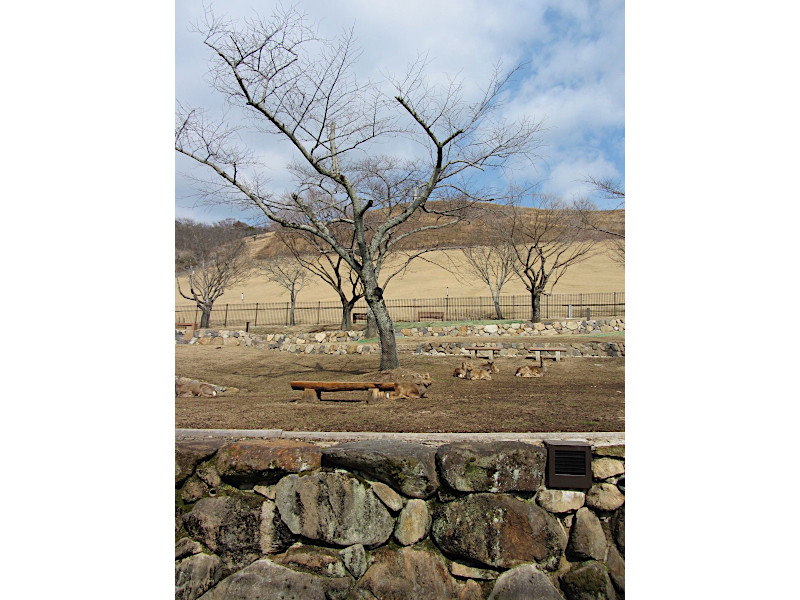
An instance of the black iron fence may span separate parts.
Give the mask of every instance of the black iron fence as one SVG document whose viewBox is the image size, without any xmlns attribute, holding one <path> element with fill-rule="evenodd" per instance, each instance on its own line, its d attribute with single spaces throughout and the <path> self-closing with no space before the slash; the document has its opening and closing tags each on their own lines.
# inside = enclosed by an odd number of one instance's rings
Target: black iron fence
<svg viewBox="0 0 800 600">
<path fill-rule="evenodd" d="M 412 322 L 489 320 L 497 318 L 493 299 L 488 297 L 479 297 L 404 299 L 384 299 L 394 323 Z M 548 320 L 572 318 L 591 319 L 625 316 L 625 292 L 597 292 L 590 293 L 556 294 L 542 296 L 540 308 L 542 320 Z M 262 325 L 289 325 L 291 306 L 289 302 L 274 302 L 270 303 L 231 303 L 214 305 L 211 315 L 210 328 L 244 328 L 249 323 L 251 327 Z M 341 323 L 342 307 L 338 301 L 318 301 L 314 302 L 297 302 L 294 311 L 295 325 L 335 325 Z M 511 320 L 525 320 L 531 318 L 531 295 L 501 296 L 499 304 L 503 318 Z M 200 323 L 200 310 L 195 306 L 175 306 L 175 323 Z M 363 298 L 356 305 L 353 311 L 354 315 L 365 315 L 368 310 Z"/>
</svg>

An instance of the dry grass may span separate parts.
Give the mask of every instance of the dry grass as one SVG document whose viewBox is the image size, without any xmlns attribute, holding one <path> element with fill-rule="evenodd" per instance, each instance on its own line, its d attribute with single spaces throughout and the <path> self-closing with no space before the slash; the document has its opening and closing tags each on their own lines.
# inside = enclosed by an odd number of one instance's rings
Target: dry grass
<svg viewBox="0 0 800 600">
<path fill-rule="evenodd" d="M 239 393 L 212 398 L 176 398 L 176 428 L 282 429 L 290 431 L 477 432 L 624 431 L 624 358 L 572 358 L 556 363 L 551 361 L 543 378 L 516 378 L 515 367 L 534 362 L 521 358 L 499 358 L 495 361 L 501 370 L 492 381 L 465 381 L 451 376 L 463 358 L 452 356 L 420 356 L 401 352 L 401 368 L 391 372 L 378 372 L 378 356 L 348 355 L 344 356 L 300 355 L 250 348 L 176 345 L 176 374 L 239 388 Z M 302 393 L 290 388 L 289 382 L 295 380 L 352 381 L 411 381 L 415 372 L 429 372 L 434 382 L 426 398 L 410 400 L 384 400 L 376 404 L 366 404 L 366 392 L 342 392 L 322 395 L 332 400 L 314 403 L 297 402 Z"/>
</svg>

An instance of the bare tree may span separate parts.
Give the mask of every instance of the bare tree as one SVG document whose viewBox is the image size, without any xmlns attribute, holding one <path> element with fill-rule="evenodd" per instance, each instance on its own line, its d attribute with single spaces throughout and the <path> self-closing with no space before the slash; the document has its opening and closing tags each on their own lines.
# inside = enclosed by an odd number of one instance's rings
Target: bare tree
<svg viewBox="0 0 800 600">
<path fill-rule="evenodd" d="M 499 220 L 499 233 L 508 244 L 513 256 L 513 269 L 531 295 L 531 320 L 538 323 L 541 319 L 541 296 L 548 286 L 552 289 L 569 267 L 590 257 L 597 242 L 596 236 L 588 234 L 576 226 L 581 215 L 559 199 L 543 196 L 534 196 L 533 208 L 524 208 L 518 204 L 512 204 L 503 219 Z"/>
<path fill-rule="evenodd" d="M 342 317 L 340 325 L 341 330 L 349 330 L 352 326 L 352 311 L 357 301 L 363 297 L 362 287 L 357 273 L 353 271 L 340 255 L 336 254 L 331 248 L 317 237 L 302 231 L 282 228 L 277 231 L 275 235 L 277 239 L 298 264 L 302 265 L 307 271 L 323 281 L 337 293 L 342 306 Z M 352 231 L 342 228 L 338 228 L 351 236 L 350 246 L 352 247 Z"/>
<path fill-rule="evenodd" d="M 602 235 L 610 245 L 612 259 L 624 265 L 625 261 L 625 225 L 624 218 L 609 220 L 605 211 L 598 211 L 596 203 L 587 198 L 582 198 L 574 202 L 574 209 L 580 214 L 579 227 Z M 590 184 L 594 193 L 599 194 L 601 198 L 618 202 L 613 210 L 625 210 L 625 194 L 624 187 L 619 180 L 611 178 L 598 178 L 590 176 L 584 182 Z"/>
<path fill-rule="evenodd" d="M 209 328 L 210 317 L 214 302 L 230 287 L 247 279 L 251 272 L 252 266 L 242 233 L 230 223 L 221 222 L 214 225 L 207 225 L 184 219 L 176 221 L 176 279 L 179 295 L 194 302 L 201 311 L 200 328 Z M 182 274 L 188 276 L 189 294 L 183 292 L 178 276 Z"/>
<path fill-rule="evenodd" d="M 268 280 L 278 284 L 288 292 L 290 296 L 289 325 L 295 325 L 295 309 L 297 296 L 307 282 L 308 272 L 303 264 L 292 258 L 277 257 L 272 259 L 258 262 L 257 266 L 266 276 Z"/>
<path fill-rule="evenodd" d="M 378 280 L 385 253 L 414 233 L 446 227 L 459 219 L 459 202 L 438 203 L 429 201 L 498 197 L 491 191 L 476 188 L 469 175 L 509 166 L 514 157 L 532 159 L 541 125 L 524 119 L 509 126 L 497 117 L 503 91 L 514 71 L 503 75 L 497 68 L 481 98 L 468 103 L 457 81 L 438 91 L 429 86 L 424 76 L 426 61 L 419 58 L 404 76 L 390 81 L 391 94 L 372 82 L 359 82 L 352 68 L 357 57 L 352 32 L 335 41 L 321 40 L 294 9 L 276 14 L 271 20 L 251 19 L 239 24 L 216 18 L 210 11 L 198 29 L 213 55 L 212 78 L 214 88 L 247 113 L 255 131 L 275 134 L 293 149 L 297 158 L 290 168 L 296 180 L 294 192 L 277 196 L 270 192 L 255 153 L 239 142 L 237 127 L 223 120 L 212 121 L 201 111 L 179 105 L 176 117 L 175 150 L 208 167 L 211 179 L 199 182 L 205 198 L 227 193 L 228 200 L 259 208 L 270 220 L 317 237 L 331 248 L 360 278 L 365 299 L 376 320 L 381 347 L 380 370 L 399 367 L 394 330 Z M 353 245 L 342 244 L 330 228 L 343 224 L 353 232 Z M 401 227 L 421 210 L 429 217 L 412 230 Z M 394 147 L 411 142 L 397 157 L 384 154 L 390 140 Z M 408 148 L 421 149 L 416 159 Z"/>
<path fill-rule="evenodd" d="M 468 275 L 485 283 L 489 288 L 495 308 L 497 319 L 503 319 L 500 303 L 500 295 L 502 287 L 516 274 L 513 267 L 514 254 L 513 247 L 506 241 L 496 237 L 497 242 L 489 246 L 478 246 L 462 248 L 462 252 L 468 266 Z"/>
</svg>

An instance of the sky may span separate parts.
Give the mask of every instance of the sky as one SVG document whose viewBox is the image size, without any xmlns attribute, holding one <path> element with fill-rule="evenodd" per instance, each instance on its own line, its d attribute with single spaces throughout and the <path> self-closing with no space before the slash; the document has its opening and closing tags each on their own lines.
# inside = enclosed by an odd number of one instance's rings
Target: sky
<svg viewBox="0 0 800 600">
<path fill-rule="evenodd" d="M 433 85 L 454 76 L 462 80 L 467 94 L 476 94 L 498 60 L 506 68 L 523 65 L 509 87 L 510 93 L 503 108 L 503 116 L 512 121 L 526 116 L 543 123 L 538 160 L 515 173 L 513 178 L 535 184 L 540 192 L 570 200 L 589 195 L 590 187 L 583 181 L 588 177 L 613 178 L 625 184 L 625 9 L 623 1 L 550 0 L 487 2 L 464 0 L 409 0 L 401 4 L 363 0 L 341 2 L 306 0 L 296 5 L 317 25 L 322 36 L 333 39 L 352 27 L 361 56 L 355 67 L 358 78 L 378 79 L 387 74 L 398 74 L 422 52 L 432 61 L 428 74 Z M 203 5 L 197 1 L 177 0 L 175 7 L 175 101 L 218 113 L 225 108 L 224 99 L 209 86 L 207 75 L 210 55 L 199 34 L 189 30 L 203 13 Z M 188 175 L 198 174 L 190 158 L 175 156 L 175 216 L 209 222 L 233 216 L 249 222 L 260 215 L 220 206 L 198 205 Z M 289 190 L 293 184 L 284 167 L 292 159 L 288 142 L 269 136 L 250 139 L 258 154 L 268 160 L 270 184 L 276 192 Z M 278 3 L 273 0 L 259 1 L 228 0 L 211 4 L 213 12 L 235 18 L 258 15 L 269 16 Z M 617 202 L 594 197 L 600 208 L 616 208 Z"/>
</svg>

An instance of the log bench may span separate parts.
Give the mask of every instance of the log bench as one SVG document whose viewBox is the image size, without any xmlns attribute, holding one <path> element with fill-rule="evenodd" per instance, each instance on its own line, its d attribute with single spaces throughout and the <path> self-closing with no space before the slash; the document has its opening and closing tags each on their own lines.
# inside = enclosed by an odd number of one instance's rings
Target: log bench
<svg viewBox="0 0 800 600">
<path fill-rule="evenodd" d="M 444 321 L 444 312 L 434 311 L 419 311 L 418 314 L 418 321 L 435 320 Z"/>
<path fill-rule="evenodd" d="M 554 352 L 554 358 L 556 362 L 560 361 L 562 351 L 565 357 L 567 356 L 567 347 L 553 347 L 536 347 L 528 348 L 529 355 L 524 358 L 537 360 L 541 366 L 543 363 L 543 359 L 542 352 Z"/>
<path fill-rule="evenodd" d="M 175 325 L 176 328 L 192 328 L 193 330 L 197 330 L 198 328 L 197 323 L 193 323 L 185 322 L 187 323 L 180 322 L 176 322 Z"/>
<path fill-rule="evenodd" d="M 321 392 L 356 391 L 367 390 L 367 403 L 380 401 L 383 397 L 383 392 L 395 390 L 395 382 L 336 382 L 314 381 L 292 381 L 290 383 L 292 390 L 303 390 L 301 401 L 322 401 Z M 334 401 L 349 401 L 351 402 L 359 400 L 337 399 Z"/>
<path fill-rule="evenodd" d="M 466 346 L 462 348 L 469 351 L 476 360 L 478 357 L 478 352 L 490 352 L 489 360 L 493 361 L 495 353 L 500 353 L 501 348 L 497 347 L 485 346 Z"/>
</svg>

